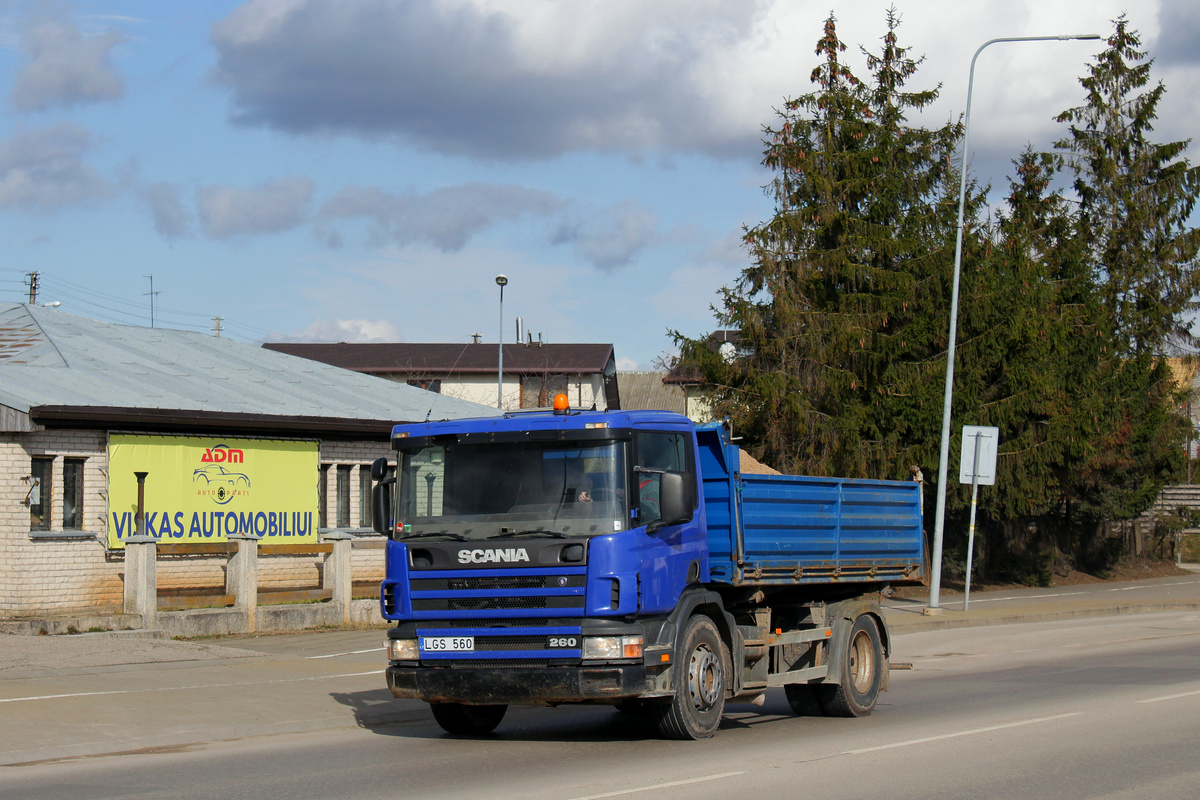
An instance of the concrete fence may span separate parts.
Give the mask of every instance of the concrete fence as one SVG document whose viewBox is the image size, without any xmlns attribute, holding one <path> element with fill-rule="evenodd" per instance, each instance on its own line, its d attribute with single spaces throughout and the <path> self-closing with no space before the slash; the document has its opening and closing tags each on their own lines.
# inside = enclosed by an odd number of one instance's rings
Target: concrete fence
<svg viewBox="0 0 1200 800">
<path fill-rule="evenodd" d="M 327 627 L 384 625 L 376 599 L 354 599 L 351 551 L 354 538 L 345 533 L 331 532 L 323 535 L 319 544 L 274 546 L 267 551 L 272 555 L 320 556 L 320 588 L 264 591 L 258 581 L 259 541 L 254 536 L 232 535 L 227 543 L 188 545 L 161 544 L 154 536 L 135 536 L 125 540 L 124 617 L 141 623 L 132 627 L 160 630 L 170 636 L 192 637 Z M 161 558 L 175 556 L 212 556 L 227 555 L 224 594 L 217 590 L 189 596 L 160 595 L 156 571 Z"/>
</svg>

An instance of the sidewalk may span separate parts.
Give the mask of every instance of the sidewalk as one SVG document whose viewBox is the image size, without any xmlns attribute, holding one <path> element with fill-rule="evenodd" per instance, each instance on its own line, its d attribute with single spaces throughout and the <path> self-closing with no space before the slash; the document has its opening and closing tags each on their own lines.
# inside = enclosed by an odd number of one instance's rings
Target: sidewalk
<svg viewBox="0 0 1200 800">
<path fill-rule="evenodd" d="M 1200 574 L 1125 582 L 1109 582 L 1052 588 L 1035 588 L 1006 591 L 971 592 L 968 611 L 963 610 L 963 595 L 942 593 L 939 599 L 940 614 L 927 616 L 928 594 L 916 599 L 891 598 L 884 603 L 885 615 L 893 633 L 897 635 L 919 631 L 1141 613 L 1187 610 L 1200 610 Z M 1200 572 L 1200 565 L 1183 565 L 1189 569 Z"/>
</svg>

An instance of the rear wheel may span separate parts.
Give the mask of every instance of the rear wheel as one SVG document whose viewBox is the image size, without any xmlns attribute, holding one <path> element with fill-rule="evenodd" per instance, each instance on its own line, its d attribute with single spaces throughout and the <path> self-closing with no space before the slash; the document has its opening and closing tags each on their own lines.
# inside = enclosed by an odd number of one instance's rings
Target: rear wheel
<svg viewBox="0 0 1200 800">
<path fill-rule="evenodd" d="M 824 684 L 817 687 L 821 703 L 826 713 L 834 716 L 855 717 L 869 715 L 876 704 L 882 683 L 882 671 L 884 667 L 881 642 L 878 627 L 873 617 L 865 614 L 856 619 L 849 635 L 840 685 Z"/>
<path fill-rule="evenodd" d="M 462 735 L 479 735 L 489 733 L 496 728 L 506 713 L 507 705 L 468 705 L 456 703 L 430 703 L 434 718 L 442 729 L 448 733 Z"/>
<path fill-rule="evenodd" d="M 724 707 L 726 683 L 724 651 L 719 634 L 712 620 L 702 614 L 690 618 L 682 633 L 674 667 L 675 694 L 667 704 L 652 707 L 658 732 L 667 739 L 701 739 L 711 737 L 718 728 Z"/>
</svg>

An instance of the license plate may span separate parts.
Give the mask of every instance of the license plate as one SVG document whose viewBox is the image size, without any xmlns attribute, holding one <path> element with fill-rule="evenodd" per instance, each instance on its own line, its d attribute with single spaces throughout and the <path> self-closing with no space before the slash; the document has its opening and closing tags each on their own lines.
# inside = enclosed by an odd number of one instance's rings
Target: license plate
<svg viewBox="0 0 1200 800">
<path fill-rule="evenodd" d="M 428 652 L 474 651 L 474 637 L 468 636 L 459 636 L 457 637 L 422 637 L 421 642 L 421 650 Z"/>
</svg>

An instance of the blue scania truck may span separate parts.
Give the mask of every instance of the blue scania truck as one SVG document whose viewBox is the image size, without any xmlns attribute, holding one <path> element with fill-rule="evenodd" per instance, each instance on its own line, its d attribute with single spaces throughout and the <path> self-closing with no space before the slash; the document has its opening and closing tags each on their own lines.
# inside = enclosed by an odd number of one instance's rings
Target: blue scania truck
<svg viewBox="0 0 1200 800">
<path fill-rule="evenodd" d="M 663 411 L 574 411 L 560 395 L 554 411 L 513 412 L 494 417 L 398 425 L 393 430 L 396 465 L 382 458 L 373 465 L 375 528 L 386 535 L 386 577 L 381 586 L 382 615 L 396 624 L 387 631 L 387 684 L 395 697 L 427 700 L 438 724 L 452 734 L 483 734 L 496 728 L 510 704 L 600 703 L 649 716 L 665 738 L 702 739 L 716 732 L 726 701 L 756 701 L 768 688 L 781 686 L 796 714 L 868 715 L 887 684 L 891 638 L 878 598 L 889 584 L 921 581 L 924 556 L 920 483 L 743 474 L 739 449 L 722 423 L 695 425 L 687 417 Z"/>
</svg>

